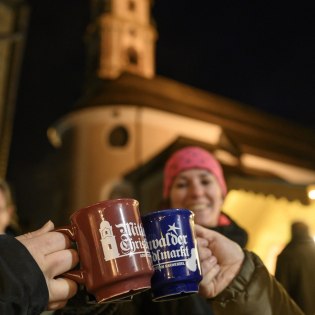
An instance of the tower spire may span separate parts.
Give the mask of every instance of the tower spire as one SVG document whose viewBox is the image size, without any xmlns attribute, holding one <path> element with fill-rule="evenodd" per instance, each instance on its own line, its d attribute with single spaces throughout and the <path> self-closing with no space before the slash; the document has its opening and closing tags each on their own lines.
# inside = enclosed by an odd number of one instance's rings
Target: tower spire
<svg viewBox="0 0 315 315">
<path fill-rule="evenodd" d="M 155 53 L 156 31 L 151 21 L 150 8 L 151 10 L 151 0 L 107 0 L 106 10 L 99 16 L 100 34 L 100 56 L 98 74 L 99 78 L 104 79 L 115 79 L 123 72 L 129 72 L 147 78 L 152 78 L 155 73 Z"/>
</svg>

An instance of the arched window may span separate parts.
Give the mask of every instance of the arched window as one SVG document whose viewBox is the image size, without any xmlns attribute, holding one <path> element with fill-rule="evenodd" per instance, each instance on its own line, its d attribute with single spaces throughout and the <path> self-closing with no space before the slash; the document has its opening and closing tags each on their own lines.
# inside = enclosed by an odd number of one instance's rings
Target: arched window
<svg viewBox="0 0 315 315">
<path fill-rule="evenodd" d="M 129 134 L 127 128 L 126 128 L 123 126 L 119 125 L 119 126 L 114 127 L 109 134 L 109 137 L 108 141 L 111 146 L 116 147 L 122 147 L 126 146 L 129 140 Z"/>
<path fill-rule="evenodd" d="M 134 1 L 133 0 L 129 0 L 128 3 L 128 10 L 131 11 L 135 11 L 136 7 L 136 5 Z"/>
<path fill-rule="evenodd" d="M 133 48 L 129 48 L 127 52 L 128 59 L 128 63 L 131 65 L 137 65 L 138 63 L 138 56 L 137 51 Z"/>
</svg>

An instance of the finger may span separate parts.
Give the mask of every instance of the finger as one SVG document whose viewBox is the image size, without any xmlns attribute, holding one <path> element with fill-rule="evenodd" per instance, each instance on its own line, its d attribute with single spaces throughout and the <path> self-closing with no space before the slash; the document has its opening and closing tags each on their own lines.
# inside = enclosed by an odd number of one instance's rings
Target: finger
<svg viewBox="0 0 315 315">
<path fill-rule="evenodd" d="M 203 276 L 202 282 L 204 283 L 208 283 L 212 282 L 219 273 L 221 269 L 219 265 L 217 264 L 215 264 L 215 265 L 211 267 L 209 271 Z"/>
<path fill-rule="evenodd" d="M 195 224 L 195 230 L 197 237 L 205 239 L 209 241 L 212 241 L 213 239 L 213 234 L 214 232 L 208 229 L 197 224 Z"/>
<path fill-rule="evenodd" d="M 206 239 L 199 237 L 197 237 L 197 242 L 198 246 L 203 247 L 208 247 L 209 243 Z"/>
<path fill-rule="evenodd" d="M 79 260 L 78 254 L 76 250 L 74 249 L 66 249 L 68 250 L 63 250 L 49 254 L 45 258 L 46 267 L 47 273 L 49 269 L 49 274 L 47 275 L 49 278 L 53 278 L 62 274 L 72 269 L 78 264 Z"/>
<path fill-rule="evenodd" d="M 24 234 L 17 237 L 15 237 L 19 240 L 21 240 L 33 238 L 41 235 L 51 231 L 54 229 L 54 224 L 53 222 L 49 220 L 48 222 L 44 224 L 41 228 L 35 231 Z"/>
<path fill-rule="evenodd" d="M 206 239 L 207 240 L 209 244 L 208 246 L 209 246 L 214 243 L 222 241 L 227 238 L 223 235 L 215 231 L 196 224 L 195 226 L 195 230 L 197 237 Z"/>
<path fill-rule="evenodd" d="M 49 302 L 52 306 L 54 302 L 55 303 L 59 303 L 63 301 L 66 301 L 75 295 L 77 291 L 78 286 L 75 281 L 69 279 L 63 278 L 58 278 L 56 279 L 51 280 L 48 282 L 49 294 Z"/>
<path fill-rule="evenodd" d="M 57 232 L 52 231 L 42 236 L 43 238 L 43 242 L 45 242 L 45 254 L 49 254 L 60 250 L 66 249 L 71 247 L 72 243 L 72 242 L 69 237 L 64 234 Z"/>
<path fill-rule="evenodd" d="M 205 275 L 200 283 L 199 290 L 202 295 L 206 297 L 210 297 L 214 296 L 215 292 L 216 280 L 216 278 L 219 274 L 221 269 L 219 265 L 217 264 Z"/>
<path fill-rule="evenodd" d="M 212 256 L 211 255 L 210 259 L 203 260 L 201 263 L 202 273 L 204 275 L 208 273 L 217 263 L 217 261 L 216 257 Z"/>
<path fill-rule="evenodd" d="M 38 237 L 37 238 L 36 246 L 40 249 L 41 249 L 43 254 L 46 255 L 65 249 L 70 248 L 72 243 L 70 239 L 65 235 L 61 233 L 55 232 L 49 232 L 45 234 Z"/>
<path fill-rule="evenodd" d="M 209 260 L 213 255 L 211 250 L 207 248 L 198 248 L 198 252 L 200 261 L 207 260 Z"/>
<path fill-rule="evenodd" d="M 198 252 L 200 261 L 210 259 L 212 255 L 213 256 L 212 252 L 210 248 L 201 246 L 199 242 L 198 243 Z"/>
<path fill-rule="evenodd" d="M 55 252 L 71 247 L 71 243 L 70 239 L 66 236 L 60 233 L 56 232 L 49 232 L 42 235 L 35 237 L 31 239 L 24 239 L 18 240 L 25 245 L 31 254 L 39 257 L 48 255 Z"/>
</svg>

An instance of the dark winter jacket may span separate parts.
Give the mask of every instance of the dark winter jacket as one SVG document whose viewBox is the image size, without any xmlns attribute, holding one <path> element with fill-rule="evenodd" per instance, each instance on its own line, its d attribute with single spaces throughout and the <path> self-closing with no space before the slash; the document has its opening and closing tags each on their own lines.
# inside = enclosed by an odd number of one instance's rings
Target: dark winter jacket
<svg viewBox="0 0 315 315">
<path fill-rule="evenodd" d="M 241 269 L 238 275 L 232 282 L 223 292 L 213 299 L 209 300 L 214 310 L 216 315 L 303 315 L 303 313 L 280 284 L 268 271 L 258 256 L 245 250 L 245 259 Z"/>
<path fill-rule="evenodd" d="M 278 280 L 287 290 L 290 295 L 306 314 L 307 315 L 315 315 L 315 244 L 312 238 L 306 235 L 305 237 L 297 238 L 292 239 L 280 254 L 277 259 L 275 276 Z"/>
<path fill-rule="evenodd" d="M 46 308 L 48 301 L 48 291 L 45 279 L 37 264 L 26 248 L 18 241 L 14 237 L 7 235 L 0 235 L 0 315 L 31 315 L 39 314 Z"/>
</svg>

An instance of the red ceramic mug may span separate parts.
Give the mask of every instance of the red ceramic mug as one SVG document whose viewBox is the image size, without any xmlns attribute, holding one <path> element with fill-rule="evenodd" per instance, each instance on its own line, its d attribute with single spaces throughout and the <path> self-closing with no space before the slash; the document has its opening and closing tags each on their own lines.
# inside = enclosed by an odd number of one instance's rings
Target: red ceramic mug
<svg viewBox="0 0 315 315">
<path fill-rule="evenodd" d="M 93 295 L 98 303 L 125 300 L 129 297 L 150 288 L 150 282 L 153 271 L 151 259 L 139 211 L 139 204 L 137 200 L 133 199 L 116 199 L 99 202 L 76 211 L 70 217 L 71 225 L 58 228 L 54 231 L 62 232 L 76 242 L 80 260 L 80 269 L 67 272 L 62 275 L 79 283 L 84 285 L 89 293 Z"/>
</svg>

